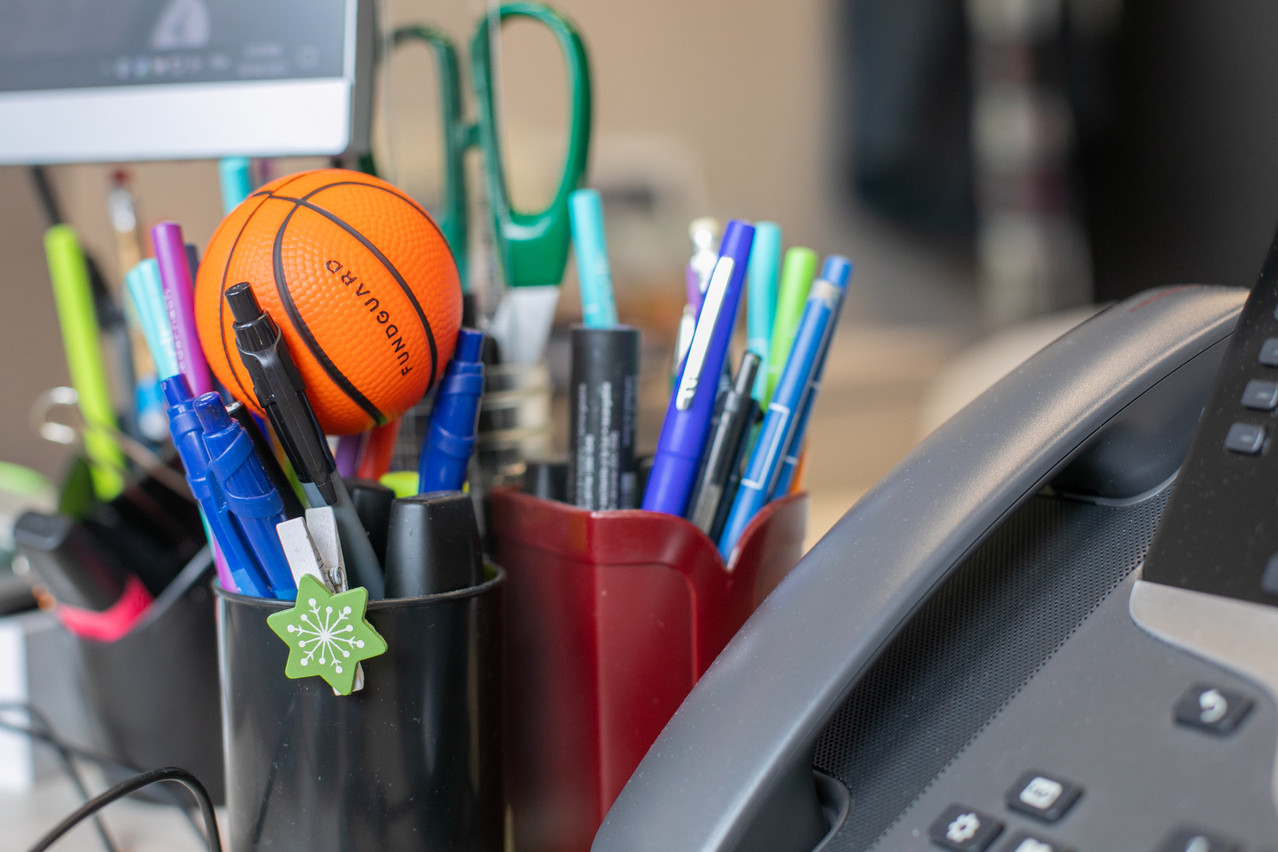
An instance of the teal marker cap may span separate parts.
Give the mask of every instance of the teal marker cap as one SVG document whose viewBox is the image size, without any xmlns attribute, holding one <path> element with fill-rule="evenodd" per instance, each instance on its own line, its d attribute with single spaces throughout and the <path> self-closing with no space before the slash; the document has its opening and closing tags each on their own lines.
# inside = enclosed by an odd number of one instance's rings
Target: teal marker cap
<svg viewBox="0 0 1278 852">
<path fill-rule="evenodd" d="M 224 215 L 228 214 L 249 196 L 253 189 L 250 160 L 245 157 L 226 157 L 219 161 L 219 175 Z"/>
<path fill-rule="evenodd" d="M 611 328 L 618 324 L 610 266 L 607 251 L 601 199 L 597 191 L 590 189 L 580 189 L 571 193 L 569 207 L 573 245 L 581 295 L 584 325 L 589 328 Z"/>
<path fill-rule="evenodd" d="M 760 357 L 761 361 L 752 392 L 755 399 L 762 403 L 766 389 L 767 369 L 776 305 L 781 256 L 782 236 L 780 226 L 771 222 L 758 222 L 756 226 L 755 239 L 751 252 L 747 274 L 747 349 Z"/>
</svg>

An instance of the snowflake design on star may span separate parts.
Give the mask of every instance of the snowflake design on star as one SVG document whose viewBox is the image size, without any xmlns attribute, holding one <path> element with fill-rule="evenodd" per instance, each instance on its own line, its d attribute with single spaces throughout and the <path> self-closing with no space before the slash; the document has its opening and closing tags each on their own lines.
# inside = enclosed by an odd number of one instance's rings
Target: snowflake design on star
<svg viewBox="0 0 1278 852">
<path fill-rule="evenodd" d="M 267 616 L 268 626 L 289 646 L 289 656 L 285 668 L 286 676 L 294 679 L 313 676 L 321 677 L 340 694 L 346 695 L 352 691 L 358 662 L 383 654 L 387 648 L 385 641 L 365 618 L 367 591 L 362 586 L 336 594 L 330 593 L 315 577 L 302 576 L 296 602 L 292 608 Z"/>
<path fill-rule="evenodd" d="M 317 652 L 319 665 L 331 665 L 336 673 L 343 673 L 342 661 L 351 657 L 351 650 L 365 647 L 365 640 L 353 637 L 354 627 L 350 619 L 352 607 L 348 605 L 335 614 L 332 605 L 325 606 L 322 613 L 317 599 L 311 598 L 307 600 L 312 613 L 302 616 L 300 625 L 291 623 L 286 626 L 288 633 L 294 636 L 298 649 L 306 652 L 299 662 L 301 666 L 309 666 Z"/>
</svg>

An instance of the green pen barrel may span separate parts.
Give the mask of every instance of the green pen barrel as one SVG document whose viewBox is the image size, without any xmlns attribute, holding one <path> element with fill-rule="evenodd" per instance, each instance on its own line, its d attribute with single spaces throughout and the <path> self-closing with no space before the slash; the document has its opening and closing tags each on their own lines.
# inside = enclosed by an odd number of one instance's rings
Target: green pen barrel
<svg viewBox="0 0 1278 852">
<path fill-rule="evenodd" d="M 366 618 L 387 642 L 388 652 L 362 662 L 365 688 L 340 697 L 319 677 L 290 680 L 284 674 L 289 649 L 267 625 L 268 616 L 292 604 L 218 591 L 218 619 L 225 739 L 228 818 L 226 822 L 230 852 L 271 849 L 317 852 L 464 850 L 499 852 L 506 848 L 504 749 L 502 600 L 505 574 L 490 566 L 484 583 L 455 591 L 419 597 L 369 601 Z"/>
</svg>

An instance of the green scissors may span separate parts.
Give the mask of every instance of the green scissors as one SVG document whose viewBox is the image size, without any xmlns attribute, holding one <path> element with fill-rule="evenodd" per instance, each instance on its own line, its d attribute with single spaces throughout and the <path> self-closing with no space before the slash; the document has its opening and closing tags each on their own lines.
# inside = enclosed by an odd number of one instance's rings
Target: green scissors
<svg viewBox="0 0 1278 852">
<path fill-rule="evenodd" d="M 445 177 L 442 210 L 435 217 L 457 260 L 464 287 L 467 280 L 466 252 L 468 244 L 467 187 L 464 157 L 471 147 L 481 149 L 488 204 L 500 267 L 506 288 L 490 330 L 498 338 L 505 361 L 528 364 L 540 358 L 548 337 L 570 243 L 569 196 L 579 185 L 586 167 L 591 124 L 591 92 L 588 60 L 584 44 L 572 23 L 560 13 L 537 2 L 506 3 L 480 20 L 471 41 L 471 73 L 478 109 L 478 120 L 470 123 L 463 118 L 458 54 L 449 36 L 429 26 L 413 25 L 398 29 L 392 36 L 395 47 L 414 41 L 425 43 L 433 54 L 440 82 Z M 546 26 L 556 39 L 565 59 L 571 107 L 565 160 L 556 191 L 545 209 L 531 211 L 515 210 L 509 196 L 497 126 L 495 78 L 491 53 L 492 29 L 513 18 L 527 18 Z"/>
</svg>

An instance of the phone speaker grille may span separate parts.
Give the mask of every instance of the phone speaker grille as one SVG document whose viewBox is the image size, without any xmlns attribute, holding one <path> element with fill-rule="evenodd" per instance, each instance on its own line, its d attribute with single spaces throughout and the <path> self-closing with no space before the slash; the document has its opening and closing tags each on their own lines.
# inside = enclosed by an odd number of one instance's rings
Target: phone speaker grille
<svg viewBox="0 0 1278 852">
<path fill-rule="evenodd" d="M 871 848 L 930 783 L 1036 674 L 1098 606 L 1140 565 L 1166 502 L 1169 487 L 1135 505 L 1109 506 L 1045 496 L 1034 496 L 980 545 L 893 641 L 846 700 L 817 743 L 813 766 L 845 784 L 851 796 L 850 816 L 821 852 L 860 852 Z"/>
</svg>

